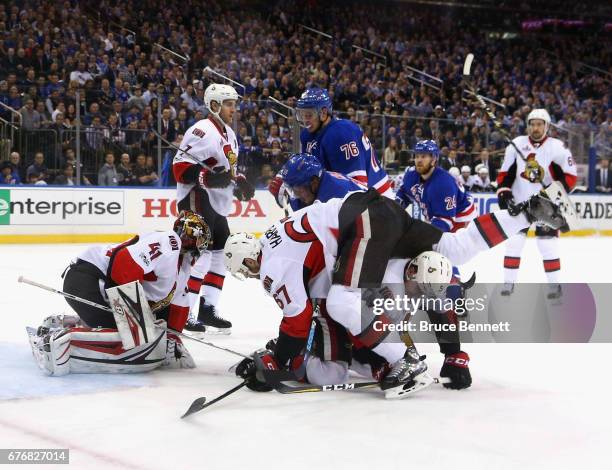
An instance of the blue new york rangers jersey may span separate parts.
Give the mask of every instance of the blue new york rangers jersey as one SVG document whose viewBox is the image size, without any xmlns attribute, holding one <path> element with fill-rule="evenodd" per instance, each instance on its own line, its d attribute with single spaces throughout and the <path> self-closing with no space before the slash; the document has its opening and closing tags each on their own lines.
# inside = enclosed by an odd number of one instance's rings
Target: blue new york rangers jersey
<svg viewBox="0 0 612 470">
<path fill-rule="evenodd" d="M 355 180 L 349 178 L 337 172 L 323 171 L 321 177 L 317 194 L 316 201 L 325 202 L 333 198 L 344 198 L 349 192 L 358 191 L 364 191 L 367 189 L 365 185 L 362 185 Z M 304 203 L 298 199 L 291 198 L 289 201 L 291 208 L 295 211 L 305 207 Z"/>
<path fill-rule="evenodd" d="M 404 208 L 410 203 L 416 204 L 427 221 L 444 231 L 455 231 L 464 226 L 477 215 L 472 198 L 456 181 L 454 177 L 440 167 L 436 167 L 431 175 L 427 180 L 423 180 L 418 172 L 413 169 L 407 169 L 402 184 L 396 195 L 396 199 Z"/>
<path fill-rule="evenodd" d="M 365 184 L 370 188 L 374 188 L 381 194 L 391 190 L 391 183 L 384 169 L 380 166 L 374 150 L 369 140 L 358 125 L 348 120 L 334 118 L 330 123 L 315 133 L 310 133 L 307 129 L 303 129 L 300 136 L 302 151 L 316 156 L 326 170 L 338 172 Z"/>
</svg>

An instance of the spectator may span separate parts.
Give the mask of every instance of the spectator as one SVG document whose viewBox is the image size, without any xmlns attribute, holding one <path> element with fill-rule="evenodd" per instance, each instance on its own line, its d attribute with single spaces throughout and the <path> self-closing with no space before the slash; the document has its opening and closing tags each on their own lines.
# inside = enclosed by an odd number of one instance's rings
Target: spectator
<svg viewBox="0 0 612 470">
<path fill-rule="evenodd" d="M 256 183 L 256 189 L 262 189 L 267 188 L 271 180 L 275 176 L 271 165 L 267 164 L 264 164 L 261 169 L 261 175 L 257 178 Z"/>
<path fill-rule="evenodd" d="M 443 169 L 447 170 L 451 167 L 459 167 L 460 163 L 457 156 L 457 151 L 452 149 L 449 152 L 448 157 L 444 159 L 442 159 L 440 165 Z M 463 174 L 463 170 L 462 168 L 462 172 Z"/>
<path fill-rule="evenodd" d="M 151 186 L 155 184 L 159 179 L 157 175 L 151 167 L 147 167 L 147 157 L 142 153 L 136 156 L 136 162 L 133 170 L 134 182 L 135 185 L 144 186 Z"/>
<path fill-rule="evenodd" d="M 4 162 L 0 162 L 0 184 L 5 185 L 14 185 L 18 184 L 16 179 L 14 177 L 11 164 L 7 161 L 2 161 Z"/>
<path fill-rule="evenodd" d="M 48 185 L 43 177 L 43 175 L 35 171 L 32 171 L 28 176 L 28 178 L 27 183 L 31 185 Z"/>
<path fill-rule="evenodd" d="M 48 170 L 44 162 L 44 154 L 41 152 L 36 152 L 35 154 L 33 163 L 27 168 L 26 172 L 27 180 L 30 185 L 35 183 L 30 183 L 31 179 L 31 176 L 34 172 L 37 176 L 37 179 L 35 181 L 43 180 L 44 181 L 47 177 Z"/>
<path fill-rule="evenodd" d="M 114 164 L 114 153 L 107 153 L 105 156 L 105 163 L 100 169 L 98 173 L 98 186 L 118 186 L 119 182 L 118 172 Z"/>
<path fill-rule="evenodd" d="M 92 75 L 86 68 L 86 63 L 83 61 L 79 61 L 78 65 L 76 70 L 72 71 L 70 74 L 70 81 L 77 81 L 81 86 L 85 84 L 88 80 L 93 80 L 94 77 Z"/>
<path fill-rule="evenodd" d="M 33 99 L 29 98 L 25 100 L 25 105 L 19 111 L 21 115 L 21 125 L 24 129 L 28 130 L 37 129 L 41 127 L 42 122 L 42 118 L 38 112 L 34 108 L 34 103 Z"/>
<path fill-rule="evenodd" d="M 128 100 L 126 106 L 130 110 L 134 107 L 138 109 L 141 114 L 148 103 L 144 98 L 142 93 L 142 89 L 140 85 L 134 85 L 134 93 Z"/>
<path fill-rule="evenodd" d="M 383 160 L 383 166 L 387 168 L 399 168 L 399 151 L 397 139 L 394 137 L 389 138 L 388 146 L 384 149 Z"/>
<path fill-rule="evenodd" d="M 9 157 L 9 163 L 11 164 L 13 177 L 16 180 L 17 184 L 22 184 L 26 179 L 25 173 L 25 169 L 19 153 L 17 152 L 12 152 Z"/>
<path fill-rule="evenodd" d="M 53 185 L 76 186 L 76 179 L 74 176 L 74 166 L 69 163 L 63 165 L 62 173 L 56 176 Z"/>
<path fill-rule="evenodd" d="M 120 158 L 120 162 L 117 166 L 117 170 L 118 180 L 119 184 L 123 186 L 129 186 L 134 184 L 134 177 L 132 173 L 132 167 L 129 154 L 123 153 Z"/>
<path fill-rule="evenodd" d="M 600 159 L 598 167 L 596 170 L 595 179 L 595 188 L 596 192 L 604 193 L 608 193 L 612 191 L 612 173 L 609 167 L 609 159 Z"/>
<path fill-rule="evenodd" d="M 479 158 L 474 162 L 475 167 L 480 166 L 487 168 L 489 175 L 490 179 L 494 181 L 496 179 L 497 171 L 493 166 L 490 161 L 490 157 L 489 150 L 485 148 L 481 150 L 479 154 Z"/>
</svg>

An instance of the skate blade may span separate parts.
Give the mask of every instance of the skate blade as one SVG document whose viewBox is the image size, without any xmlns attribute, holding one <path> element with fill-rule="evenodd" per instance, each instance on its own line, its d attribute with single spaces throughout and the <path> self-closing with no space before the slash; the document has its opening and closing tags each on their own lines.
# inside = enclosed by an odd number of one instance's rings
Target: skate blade
<svg viewBox="0 0 612 470">
<path fill-rule="evenodd" d="M 434 383 L 434 380 L 428 372 L 424 370 L 424 372 L 414 377 L 411 382 L 389 389 L 385 390 L 385 399 L 399 399 L 404 398 L 421 390 L 429 386 Z"/>
<path fill-rule="evenodd" d="M 206 333 L 204 334 L 215 336 L 227 336 L 231 334 L 231 328 L 217 328 L 206 325 Z"/>
</svg>

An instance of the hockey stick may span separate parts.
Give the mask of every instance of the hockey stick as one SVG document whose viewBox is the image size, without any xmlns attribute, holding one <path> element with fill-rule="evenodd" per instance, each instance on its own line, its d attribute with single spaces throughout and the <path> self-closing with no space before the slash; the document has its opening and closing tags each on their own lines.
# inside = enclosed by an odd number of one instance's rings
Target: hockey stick
<svg viewBox="0 0 612 470">
<path fill-rule="evenodd" d="M 63 296 L 66 298 L 88 305 L 108 312 L 113 313 L 113 311 L 110 307 L 102 305 L 74 295 L 53 288 L 36 282 L 23 277 L 24 276 L 18 276 L 18 282 L 28 284 Z"/>
<path fill-rule="evenodd" d="M 475 56 L 470 52 L 466 57 L 463 69 L 463 81 L 471 93 L 477 100 L 480 106 L 491 120 L 496 128 L 504 138 L 516 151 L 523 161 L 528 161 L 516 144 L 514 143 L 512 138 L 508 132 L 499 121 L 491 109 L 478 92 L 477 88 L 474 83 L 471 73 L 471 66 Z"/>
<path fill-rule="evenodd" d="M 200 397 L 193 401 L 188 410 L 180 417 L 183 419 L 198 412 L 211 405 L 225 398 L 231 394 L 237 391 L 241 388 L 245 386 L 248 382 L 244 381 L 236 386 L 219 396 L 207 403 L 206 402 L 206 397 Z"/>
<path fill-rule="evenodd" d="M 113 310 L 109 307 L 97 303 L 59 290 L 39 283 L 20 276 L 18 278 L 18 282 L 28 284 L 42 289 L 51 292 L 64 296 L 64 297 L 108 312 L 113 313 Z M 183 333 L 179 333 L 180 336 L 206 345 L 210 347 L 225 351 L 244 358 L 250 357 L 227 348 L 221 347 L 209 342 L 198 339 Z"/>
<path fill-rule="evenodd" d="M 352 390 L 362 388 L 375 388 L 380 386 L 380 383 L 376 381 L 356 382 L 350 382 L 346 383 L 325 385 L 303 384 L 289 384 L 285 382 L 296 382 L 297 378 L 293 372 L 287 371 L 276 371 L 264 370 L 264 376 L 266 379 L 266 383 L 280 393 L 285 394 L 307 393 L 314 392 L 320 392 L 341 391 Z M 434 383 L 442 384 L 451 382 L 451 378 L 434 378 Z"/>
</svg>

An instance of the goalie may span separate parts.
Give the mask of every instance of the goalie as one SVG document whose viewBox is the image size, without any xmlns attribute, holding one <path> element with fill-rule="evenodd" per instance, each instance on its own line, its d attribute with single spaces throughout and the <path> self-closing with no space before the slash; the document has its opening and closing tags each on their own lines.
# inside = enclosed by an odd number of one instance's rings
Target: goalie
<svg viewBox="0 0 612 470">
<path fill-rule="evenodd" d="M 190 211 L 182 211 L 174 223 L 173 231 L 154 232 L 135 237 L 115 246 L 93 246 L 80 253 L 63 274 L 65 292 L 83 298 L 85 302 L 66 299 L 78 316 L 56 315 L 48 317 L 38 329 L 27 328 L 34 356 L 40 368 L 50 375 L 64 375 L 70 373 L 112 373 L 145 372 L 160 366 L 191 368 L 195 367 L 194 361 L 179 338 L 189 314 L 190 271 L 192 266 L 211 242 L 210 229 L 200 216 Z"/>
</svg>

